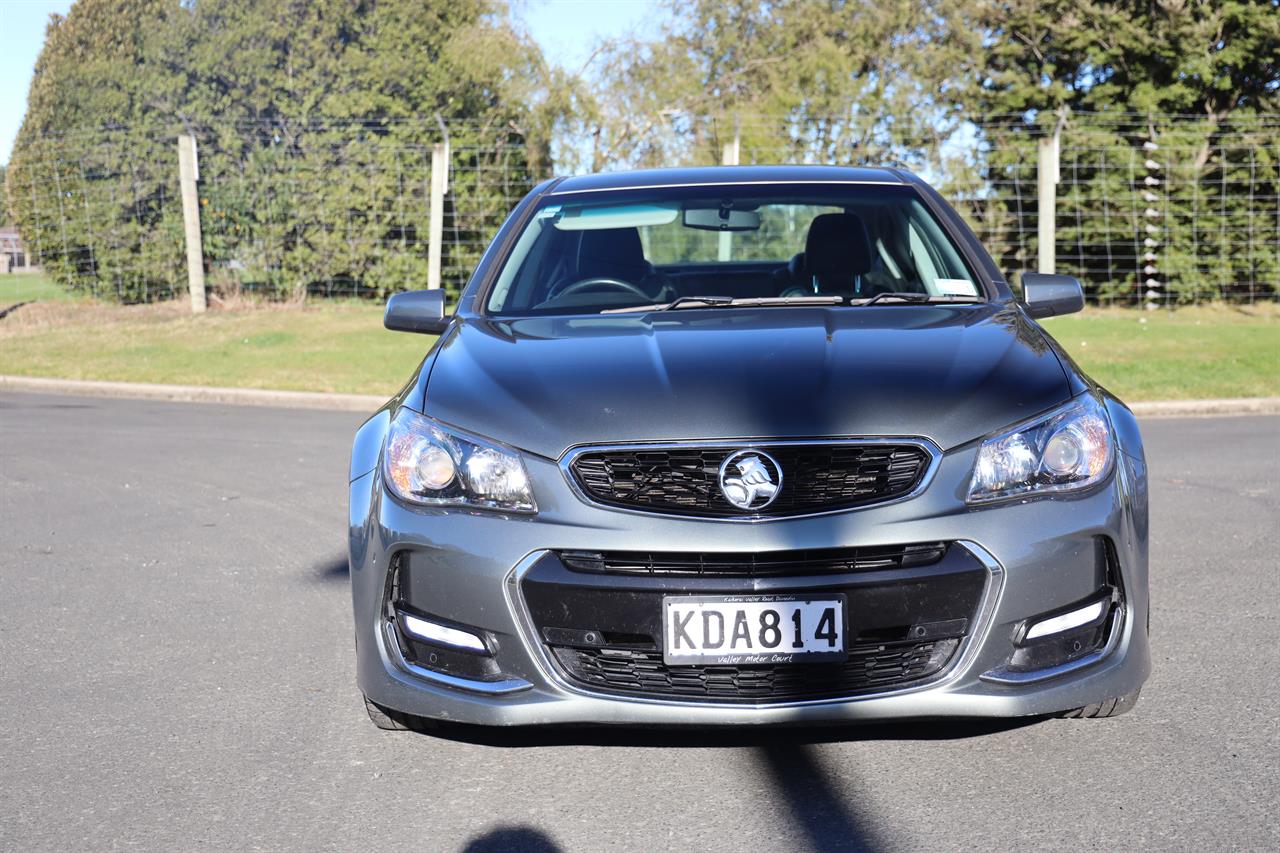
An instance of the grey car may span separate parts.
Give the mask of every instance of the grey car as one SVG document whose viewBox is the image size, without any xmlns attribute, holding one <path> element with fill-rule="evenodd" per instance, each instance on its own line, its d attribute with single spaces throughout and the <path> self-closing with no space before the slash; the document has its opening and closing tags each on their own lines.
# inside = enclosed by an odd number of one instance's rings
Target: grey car
<svg viewBox="0 0 1280 853">
<path fill-rule="evenodd" d="M 1113 716 L 1131 708 L 1149 671 L 1147 474 L 1138 426 L 1130 409 L 1085 375 L 1035 320 L 1083 307 L 1080 283 L 1066 276 L 1023 274 L 1018 297 L 961 218 L 922 180 L 902 170 L 822 167 L 721 167 L 596 175 L 546 181 L 520 202 L 491 242 L 449 317 L 440 290 L 399 293 L 386 305 L 387 328 L 440 335 L 402 391 L 358 430 L 351 456 L 349 542 L 359 684 L 374 723 L 389 729 L 442 720 L 476 724 L 795 725 L 925 717 Z"/>
</svg>

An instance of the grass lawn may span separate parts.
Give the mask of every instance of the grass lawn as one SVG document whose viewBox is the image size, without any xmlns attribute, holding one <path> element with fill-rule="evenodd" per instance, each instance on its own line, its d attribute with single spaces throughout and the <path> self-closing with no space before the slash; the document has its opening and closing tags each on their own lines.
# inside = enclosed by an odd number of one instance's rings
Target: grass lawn
<svg viewBox="0 0 1280 853">
<path fill-rule="evenodd" d="M 291 390 L 307 390 L 390 395 L 404 384 L 432 341 L 426 336 L 387 332 L 381 326 L 381 307 L 364 304 L 266 307 L 211 311 L 200 318 L 190 314 L 188 305 L 179 302 L 127 308 L 86 303 L 49 302 L 24 306 L 0 322 L 0 374 L 103 380 Z"/>
<path fill-rule="evenodd" d="M 1280 396 L 1280 312 L 1274 304 L 1252 306 L 1209 306 L 1148 312 L 1126 309 L 1097 309 L 1045 321 L 1044 325 L 1090 376 L 1126 401 Z"/>
<path fill-rule="evenodd" d="M 71 298 L 63 289 L 54 284 L 52 280 L 43 273 L 34 272 L 30 273 L 13 273 L 0 275 L 0 311 L 15 303 L 37 300 L 64 299 Z"/>
<path fill-rule="evenodd" d="M 82 300 L 53 300 L 23 306 L 0 322 L 0 374 L 277 389 L 391 394 L 406 380 L 430 344 L 428 337 L 383 331 L 380 305 L 337 303 L 216 310 L 194 318 L 181 301 L 153 306 L 119 307 Z M 1280 312 L 1274 304 L 1249 308 L 1207 307 L 1151 312 L 1109 309 L 1049 320 L 1045 325 L 1089 374 L 1127 401 L 1280 395 Z M 0 308 L 17 301 L 0 289 Z"/>
</svg>

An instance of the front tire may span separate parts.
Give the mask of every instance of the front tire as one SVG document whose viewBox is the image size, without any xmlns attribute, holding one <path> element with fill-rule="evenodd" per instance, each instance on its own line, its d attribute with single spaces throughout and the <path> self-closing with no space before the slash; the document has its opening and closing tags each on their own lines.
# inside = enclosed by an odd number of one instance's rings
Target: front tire
<svg viewBox="0 0 1280 853">
<path fill-rule="evenodd" d="M 1141 692 L 1141 688 L 1124 696 L 1108 699 L 1101 702 L 1064 712 L 1061 716 L 1065 718 L 1106 718 L 1115 717 L 1127 713 L 1136 705 Z"/>
</svg>

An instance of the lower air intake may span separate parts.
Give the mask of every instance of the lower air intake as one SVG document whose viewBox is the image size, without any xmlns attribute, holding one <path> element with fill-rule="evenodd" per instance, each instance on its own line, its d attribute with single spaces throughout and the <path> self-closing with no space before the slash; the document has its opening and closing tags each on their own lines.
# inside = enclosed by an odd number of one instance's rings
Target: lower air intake
<svg viewBox="0 0 1280 853">
<path fill-rule="evenodd" d="M 557 661 L 573 681 L 597 690 L 640 696 L 721 702 L 756 703 L 845 697 L 906 687 L 934 676 L 949 663 L 960 642 L 958 637 L 920 642 L 909 641 L 851 647 L 848 660 L 841 663 L 735 666 L 666 665 L 660 652 L 633 649 L 550 647 Z"/>
</svg>

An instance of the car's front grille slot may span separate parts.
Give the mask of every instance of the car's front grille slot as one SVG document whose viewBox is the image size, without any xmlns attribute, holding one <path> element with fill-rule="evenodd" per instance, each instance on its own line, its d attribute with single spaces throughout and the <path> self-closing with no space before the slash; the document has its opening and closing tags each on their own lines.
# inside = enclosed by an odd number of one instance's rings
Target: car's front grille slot
<svg viewBox="0 0 1280 853">
<path fill-rule="evenodd" d="M 759 577 L 859 572 L 917 567 L 935 564 L 945 555 L 948 543 L 935 542 L 892 546 L 793 550 L 773 552 L 746 553 L 631 551 L 559 551 L 560 560 L 571 570 L 583 572 L 664 576 Z"/>
<path fill-rule="evenodd" d="M 817 444 L 761 444 L 755 447 L 774 457 L 783 473 L 783 484 L 776 498 L 759 513 L 768 516 L 805 514 L 867 505 L 897 498 L 910 493 L 919 484 L 929 466 L 930 454 L 918 444 L 870 442 Z M 716 517 L 751 515 L 731 505 L 721 493 L 718 482 L 721 463 L 741 447 L 642 447 L 587 450 L 576 455 L 569 468 L 588 497 L 601 503 L 649 511 Z"/>
<path fill-rule="evenodd" d="M 550 647 L 558 663 L 573 681 L 596 689 L 634 695 L 732 702 L 769 702 L 842 697 L 905 687 L 937 675 L 951 659 L 961 641 L 957 638 L 852 646 L 846 662 L 741 666 L 731 665 L 666 665 L 659 651 L 611 648 Z"/>
</svg>

